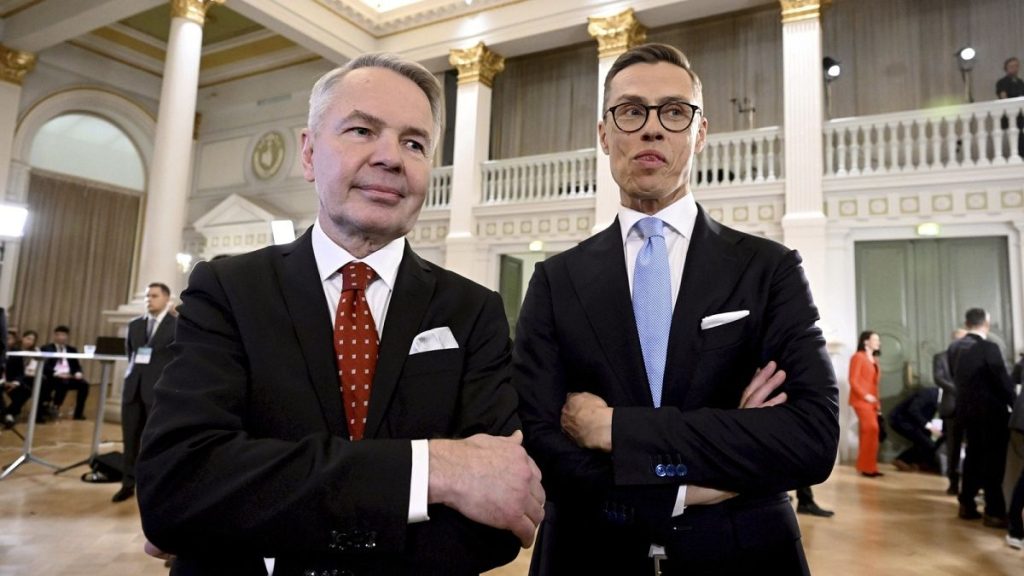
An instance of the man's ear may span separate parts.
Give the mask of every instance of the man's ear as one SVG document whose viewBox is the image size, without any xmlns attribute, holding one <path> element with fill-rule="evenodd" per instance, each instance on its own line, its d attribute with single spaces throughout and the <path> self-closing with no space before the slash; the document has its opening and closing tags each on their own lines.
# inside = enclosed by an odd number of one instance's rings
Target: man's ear
<svg viewBox="0 0 1024 576">
<path fill-rule="evenodd" d="M 603 120 L 598 122 L 597 128 L 599 136 L 599 140 L 601 147 L 602 151 L 607 155 L 609 154 L 609 150 L 608 145 L 606 140 L 607 134 L 605 124 Z"/>
<path fill-rule="evenodd" d="M 313 162 L 313 142 L 314 138 L 309 128 L 304 128 L 301 134 L 301 147 L 300 158 L 303 168 L 303 173 L 304 177 L 307 182 L 315 182 L 315 176 Z"/>
<path fill-rule="evenodd" d="M 702 152 L 705 146 L 707 133 L 708 123 L 706 118 L 701 114 L 700 122 L 697 134 L 697 137 L 694 148 L 695 154 L 698 154 Z"/>
</svg>

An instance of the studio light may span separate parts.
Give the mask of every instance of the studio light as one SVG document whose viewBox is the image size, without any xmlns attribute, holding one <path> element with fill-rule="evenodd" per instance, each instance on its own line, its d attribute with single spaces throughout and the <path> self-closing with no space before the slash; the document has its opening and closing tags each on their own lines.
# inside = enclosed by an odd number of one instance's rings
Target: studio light
<svg viewBox="0 0 1024 576">
<path fill-rule="evenodd" d="M 976 50 L 972 47 L 968 45 L 958 50 L 955 55 L 961 74 L 964 84 L 965 98 L 968 103 L 974 102 L 972 80 L 971 76 L 977 54 Z"/>
<path fill-rule="evenodd" d="M 0 238 L 8 238 L 13 239 L 22 237 L 24 233 L 24 227 L 27 219 L 28 211 L 24 207 L 6 204 L 0 204 Z"/>
<path fill-rule="evenodd" d="M 823 60 L 823 69 L 826 82 L 830 82 L 835 80 L 840 77 L 841 71 L 840 62 L 832 57 L 825 57 Z"/>
<path fill-rule="evenodd" d="M 956 55 L 960 69 L 966 71 L 973 69 L 974 64 L 977 53 L 976 53 L 975 49 L 969 46 L 965 46 L 956 52 Z"/>
</svg>

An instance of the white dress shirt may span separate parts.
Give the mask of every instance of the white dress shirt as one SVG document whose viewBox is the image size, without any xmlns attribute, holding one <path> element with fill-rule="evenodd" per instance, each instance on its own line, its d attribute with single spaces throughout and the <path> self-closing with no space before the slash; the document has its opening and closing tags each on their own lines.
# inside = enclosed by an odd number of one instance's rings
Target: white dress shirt
<svg viewBox="0 0 1024 576">
<path fill-rule="evenodd" d="M 383 335 L 383 330 L 399 267 L 404 254 L 405 238 L 397 238 L 360 261 L 331 240 L 316 220 L 312 233 L 312 246 L 319 274 L 330 313 L 328 320 L 333 327 L 343 284 L 339 271 L 345 265 L 353 261 L 363 262 L 372 268 L 377 276 L 366 288 L 366 297 L 379 337 Z M 429 448 L 426 440 L 412 440 L 412 462 L 409 513 L 408 519 L 410 523 L 427 521 L 427 497 L 429 473 Z"/>
<path fill-rule="evenodd" d="M 683 271 L 698 212 L 696 203 L 692 194 L 688 194 L 653 215 L 665 222 L 664 233 L 670 270 L 672 304 L 675 309 L 680 289 Z M 620 206 L 618 216 L 623 241 L 629 287 L 632 295 L 635 263 L 638 254 L 644 244 L 644 240 L 634 225 L 650 215 Z M 672 518 L 681 515 L 685 509 L 686 485 L 680 485 L 672 513 Z"/>
</svg>

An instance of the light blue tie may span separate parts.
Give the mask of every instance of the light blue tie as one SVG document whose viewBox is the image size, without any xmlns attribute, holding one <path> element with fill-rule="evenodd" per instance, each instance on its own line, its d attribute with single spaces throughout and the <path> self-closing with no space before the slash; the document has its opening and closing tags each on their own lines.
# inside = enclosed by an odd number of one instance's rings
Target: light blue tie
<svg viewBox="0 0 1024 576">
<path fill-rule="evenodd" d="M 672 311 L 670 270 L 666 243 L 663 232 L 664 222 L 658 218 L 648 217 L 639 221 L 635 226 L 644 239 L 644 243 L 637 256 L 634 271 L 632 302 L 649 384 L 655 408 L 661 406 L 663 384 Z"/>
</svg>

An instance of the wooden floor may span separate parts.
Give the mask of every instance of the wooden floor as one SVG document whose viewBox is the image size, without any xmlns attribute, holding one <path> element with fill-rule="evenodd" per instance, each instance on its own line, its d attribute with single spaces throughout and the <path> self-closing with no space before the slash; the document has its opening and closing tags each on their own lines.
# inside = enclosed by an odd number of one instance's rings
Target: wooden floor
<svg viewBox="0 0 1024 576">
<path fill-rule="evenodd" d="M 886 464 L 884 478 L 872 480 L 857 476 L 849 466 L 839 466 L 826 484 L 814 488 L 819 504 L 836 510 L 836 517 L 828 519 L 800 516 L 809 563 L 814 574 L 871 575 L 954 575 L 987 576 L 1024 574 L 1024 553 L 1005 546 L 1003 531 L 956 519 L 956 499 L 944 493 L 945 481 L 940 477 L 897 472 Z M 79 479 L 86 468 L 82 466 L 56 477 L 49 468 L 27 463 L 0 484 L 0 576 L 70 575 L 104 573 L 128 575 L 166 575 L 162 562 L 145 556 L 135 500 L 113 505 L 109 500 L 118 485 L 82 483 Z M 36 455 L 59 464 L 72 463 L 88 455 L 93 422 L 63 421 L 37 428 Z M 0 432 L 0 465 L 5 466 L 19 455 L 22 444 L 13 433 Z M 491 572 L 489 576 L 518 576 L 527 574 L 529 551 L 525 551 L 513 564 Z M 120 427 L 107 424 L 103 433 L 103 452 L 120 448 Z"/>
</svg>

